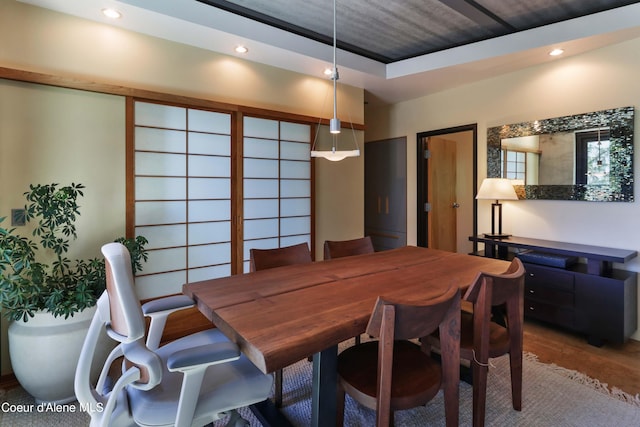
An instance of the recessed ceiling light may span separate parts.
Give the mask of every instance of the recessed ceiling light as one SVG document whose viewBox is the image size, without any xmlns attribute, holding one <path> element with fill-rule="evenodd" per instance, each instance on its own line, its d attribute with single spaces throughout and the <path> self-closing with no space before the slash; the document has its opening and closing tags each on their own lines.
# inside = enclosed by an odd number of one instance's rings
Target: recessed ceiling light
<svg viewBox="0 0 640 427">
<path fill-rule="evenodd" d="M 331 68 L 325 68 L 325 70 L 323 72 L 324 75 L 331 76 L 333 72 Z"/>
<path fill-rule="evenodd" d="M 248 48 L 242 45 L 235 47 L 235 52 L 243 54 L 248 52 Z"/>
<path fill-rule="evenodd" d="M 102 9 L 102 11 L 103 15 L 109 18 L 114 19 L 118 19 L 122 17 L 122 14 L 118 11 L 114 9 L 108 8 L 104 8 L 106 9 Z"/>
<path fill-rule="evenodd" d="M 549 52 L 549 55 L 552 56 L 558 56 L 563 54 L 564 52 L 564 50 L 559 48 L 556 48 Z"/>
</svg>

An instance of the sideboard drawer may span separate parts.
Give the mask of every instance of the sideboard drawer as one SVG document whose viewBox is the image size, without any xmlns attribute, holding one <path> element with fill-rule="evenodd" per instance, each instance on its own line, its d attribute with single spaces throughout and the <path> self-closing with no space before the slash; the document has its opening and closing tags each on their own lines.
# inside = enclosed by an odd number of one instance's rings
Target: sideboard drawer
<svg viewBox="0 0 640 427">
<path fill-rule="evenodd" d="M 559 290 L 555 288 L 546 286 L 541 286 L 527 281 L 525 285 L 525 299 L 530 300 L 528 299 L 543 301 L 548 301 L 550 304 L 562 307 L 574 308 L 574 292 Z"/>
<path fill-rule="evenodd" d="M 565 270 L 554 268 L 548 268 L 530 264 L 525 264 L 526 274 L 526 283 L 537 286 L 553 287 L 559 290 L 573 292 L 574 288 L 574 273 Z"/>
<path fill-rule="evenodd" d="M 556 305 L 544 303 L 539 301 L 531 300 L 525 300 L 525 314 L 526 316 L 553 323 L 562 326 L 570 328 L 574 328 L 574 312 L 572 309 L 560 307 Z"/>
</svg>

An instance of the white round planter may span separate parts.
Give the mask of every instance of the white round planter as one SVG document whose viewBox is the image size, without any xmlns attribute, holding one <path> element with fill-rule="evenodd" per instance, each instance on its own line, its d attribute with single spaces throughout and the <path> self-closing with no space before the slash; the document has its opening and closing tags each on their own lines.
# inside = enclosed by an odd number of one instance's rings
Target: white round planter
<svg viewBox="0 0 640 427">
<path fill-rule="evenodd" d="M 27 392 L 34 397 L 37 403 L 67 403 L 76 400 L 74 390 L 74 376 L 81 349 L 92 318 L 96 310 L 95 306 L 67 318 L 54 316 L 47 312 L 38 312 L 26 322 L 13 320 L 8 329 L 9 351 L 13 371 L 18 381 Z M 102 363 L 110 350 L 108 341 L 103 339 L 104 347 L 98 354 L 105 356 L 101 358 Z M 93 362 L 96 378 L 103 364 Z"/>
</svg>

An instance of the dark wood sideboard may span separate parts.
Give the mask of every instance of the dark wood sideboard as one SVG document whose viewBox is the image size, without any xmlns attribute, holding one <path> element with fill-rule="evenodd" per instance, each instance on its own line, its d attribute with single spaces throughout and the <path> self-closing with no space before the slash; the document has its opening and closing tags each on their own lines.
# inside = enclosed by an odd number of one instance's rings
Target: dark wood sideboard
<svg viewBox="0 0 640 427">
<path fill-rule="evenodd" d="M 504 239 L 494 239 L 481 236 L 471 236 L 468 240 L 484 244 L 484 251 L 476 254 L 506 260 L 520 255 L 526 268 L 525 291 L 525 316 L 585 334 L 590 345 L 601 346 L 605 342 L 620 344 L 626 341 L 637 329 L 637 273 L 613 267 L 614 263 L 623 264 L 637 256 L 637 251 L 568 243 L 512 236 Z"/>
</svg>

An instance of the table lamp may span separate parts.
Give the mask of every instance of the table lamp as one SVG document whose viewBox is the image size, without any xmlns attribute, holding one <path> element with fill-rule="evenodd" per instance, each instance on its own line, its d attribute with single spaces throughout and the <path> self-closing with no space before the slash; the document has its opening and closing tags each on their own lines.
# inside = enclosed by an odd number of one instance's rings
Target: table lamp
<svg viewBox="0 0 640 427">
<path fill-rule="evenodd" d="M 502 206 L 499 200 L 519 200 L 513 186 L 511 180 L 502 178 L 485 178 L 476 196 L 476 199 L 496 200 L 492 203 L 491 220 L 491 233 L 485 233 L 484 236 L 491 238 L 507 238 L 511 235 L 502 233 Z M 497 234 L 495 221 L 496 217 L 496 209 L 498 220 Z"/>
</svg>

